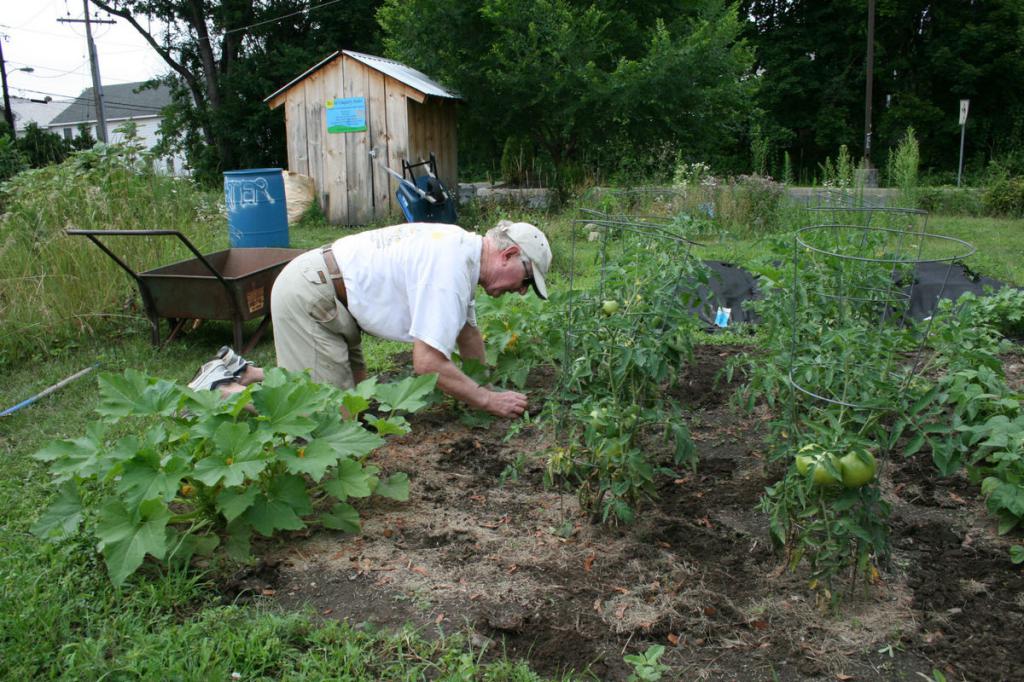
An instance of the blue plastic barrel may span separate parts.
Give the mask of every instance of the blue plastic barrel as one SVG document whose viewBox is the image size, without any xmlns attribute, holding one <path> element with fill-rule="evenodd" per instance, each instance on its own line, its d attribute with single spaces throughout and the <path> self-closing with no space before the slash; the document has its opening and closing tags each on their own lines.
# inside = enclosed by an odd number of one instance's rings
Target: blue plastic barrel
<svg viewBox="0 0 1024 682">
<path fill-rule="evenodd" d="M 289 247 L 289 238 L 284 183 L 281 169 L 267 168 L 224 172 L 224 187 L 228 218 L 229 240 L 231 248 L 272 247 Z"/>
</svg>

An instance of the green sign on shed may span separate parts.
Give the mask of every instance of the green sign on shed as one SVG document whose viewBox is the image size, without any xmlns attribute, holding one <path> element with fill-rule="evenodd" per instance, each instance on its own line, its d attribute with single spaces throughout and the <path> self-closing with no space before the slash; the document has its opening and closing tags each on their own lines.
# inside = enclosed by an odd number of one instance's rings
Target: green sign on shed
<svg viewBox="0 0 1024 682">
<path fill-rule="evenodd" d="M 403 160 L 414 162 L 436 155 L 440 180 L 449 188 L 457 187 L 456 104 L 461 98 L 418 71 L 393 60 L 345 50 L 331 55 L 265 99 L 272 109 L 284 106 L 289 170 L 313 177 L 322 211 L 333 224 L 360 225 L 383 219 L 404 220 L 395 197 L 397 181 L 384 170 L 382 163 L 401 174 Z"/>
</svg>

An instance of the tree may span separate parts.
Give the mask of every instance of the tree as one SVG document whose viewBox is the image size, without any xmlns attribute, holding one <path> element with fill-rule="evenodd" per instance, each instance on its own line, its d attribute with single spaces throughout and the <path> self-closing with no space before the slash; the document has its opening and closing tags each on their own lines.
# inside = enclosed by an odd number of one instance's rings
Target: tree
<svg viewBox="0 0 1024 682">
<path fill-rule="evenodd" d="M 923 167 L 954 172 L 958 150 L 958 105 L 961 98 L 972 99 L 967 145 L 990 158 L 1024 147 L 1024 91 L 1017 85 L 1024 81 L 1024 6 L 1017 0 L 975 0 L 971 2 L 938 3 L 927 0 L 878 0 L 876 8 L 873 104 L 873 161 L 882 167 L 886 148 L 895 148 L 908 126 L 918 131 Z M 739 14 L 750 18 L 745 34 L 757 52 L 757 70 L 760 75 L 759 104 L 776 127 L 774 132 L 799 167 L 812 169 L 845 143 L 857 157 L 863 155 L 867 3 L 863 0 L 838 0 L 826 3 L 803 0 L 743 0 Z"/>
<path fill-rule="evenodd" d="M 473 160 L 500 157 L 506 138 L 525 135 L 557 166 L 586 159 L 613 166 L 615 153 L 645 154 L 658 145 L 671 145 L 687 155 L 719 154 L 734 145 L 737 132 L 747 128 L 753 82 L 746 78 L 753 56 L 738 38 L 742 26 L 733 7 L 718 0 L 641 3 L 570 0 L 480 0 L 469 2 L 386 0 L 379 13 L 388 55 L 420 69 L 461 93 L 467 104 L 460 116 L 460 134 L 467 155 Z"/>
<path fill-rule="evenodd" d="M 73 138 L 70 142 L 70 147 L 74 150 L 82 150 L 91 149 L 97 142 L 96 138 L 93 136 L 91 127 L 87 124 L 83 123 L 78 125 L 78 135 Z"/>
<path fill-rule="evenodd" d="M 61 162 L 68 156 L 69 150 L 68 146 L 60 135 L 39 127 L 37 123 L 33 122 L 27 125 L 25 129 L 13 143 L 24 156 L 31 167 L 37 168 Z"/>
<path fill-rule="evenodd" d="M 373 19 L 378 0 L 354 0 L 313 5 L 301 0 L 91 0 L 96 6 L 126 20 L 141 34 L 172 70 L 165 80 L 171 85 L 174 104 L 165 111 L 162 129 L 165 141 L 160 150 L 183 149 L 199 175 L 218 179 L 221 171 L 231 168 L 283 164 L 286 159 L 282 113 L 269 111 L 262 99 L 338 48 L 373 49 L 378 32 Z"/>
</svg>

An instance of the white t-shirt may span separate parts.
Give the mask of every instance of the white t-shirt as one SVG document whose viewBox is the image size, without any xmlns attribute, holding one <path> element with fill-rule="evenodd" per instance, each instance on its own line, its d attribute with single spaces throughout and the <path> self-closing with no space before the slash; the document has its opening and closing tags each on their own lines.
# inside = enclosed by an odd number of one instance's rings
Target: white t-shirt
<svg viewBox="0 0 1024 682">
<path fill-rule="evenodd" d="M 475 327 L 474 295 L 479 278 L 482 237 L 454 225 L 431 223 L 410 223 L 365 232 L 341 238 L 333 243 L 333 251 L 342 273 L 348 296 L 349 311 L 364 331 L 381 338 L 410 342 L 417 338 L 450 358 L 460 332 L 467 322 Z"/>
</svg>

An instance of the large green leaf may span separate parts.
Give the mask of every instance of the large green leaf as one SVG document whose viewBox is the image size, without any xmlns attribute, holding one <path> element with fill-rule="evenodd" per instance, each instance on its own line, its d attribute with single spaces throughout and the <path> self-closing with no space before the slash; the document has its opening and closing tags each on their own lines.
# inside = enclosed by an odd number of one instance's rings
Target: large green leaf
<svg viewBox="0 0 1024 682">
<path fill-rule="evenodd" d="M 128 448 L 121 447 L 121 443 L 111 449 L 104 448 L 106 429 L 102 422 L 93 422 L 87 429 L 86 436 L 70 440 L 54 441 L 32 455 L 33 458 L 51 463 L 50 470 L 56 481 L 60 482 L 76 477 L 83 479 L 94 477 L 104 477 L 113 465 L 120 461 L 130 458 L 138 448 L 138 441 L 134 438 L 126 439 Z"/>
<path fill-rule="evenodd" d="M 306 483 L 300 476 L 286 475 L 279 475 L 272 480 L 269 487 L 269 494 L 273 499 L 281 501 L 289 505 L 298 515 L 304 515 L 312 513 L 312 504 L 306 488 Z"/>
<path fill-rule="evenodd" d="M 82 519 L 82 504 L 77 485 L 72 481 L 67 481 L 61 487 L 58 495 L 40 517 L 31 529 L 32 533 L 40 537 L 63 537 L 74 533 L 78 528 Z"/>
<path fill-rule="evenodd" d="M 246 480 L 256 478 L 268 464 L 267 460 L 257 456 L 247 459 L 238 460 L 228 455 L 217 454 L 205 458 L 196 463 L 194 470 L 194 477 L 206 485 L 213 486 L 223 481 L 224 487 L 241 486 Z"/>
<path fill-rule="evenodd" d="M 331 446 L 339 457 L 347 457 L 362 458 L 377 448 L 384 444 L 384 440 L 377 435 L 362 428 L 358 422 L 335 420 L 315 432 L 316 439 L 327 443 Z"/>
<path fill-rule="evenodd" d="M 167 563 L 177 566 L 187 567 L 193 555 L 210 556 L 220 544 L 220 538 L 214 534 L 198 534 L 191 532 L 180 533 L 171 527 L 167 527 L 167 542 L 168 550 L 166 558 Z"/>
<path fill-rule="evenodd" d="M 235 423 L 235 419 L 230 414 L 214 414 L 205 417 L 201 420 L 192 425 L 190 430 L 192 435 L 198 437 L 212 439 L 214 435 L 223 425 Z"/>
<path fill-rule="evenodd" d="M 409 497 L 409 482 L 408 475 L 403 472 L 398 472 L 379 482 L 374 492 L 380 496 L 399 501 L 407 501 Z"/>
<path fill-rule="evenodd" d="M 400 415 L 396 415 L 386 418 L 378 418 L 371 415 L 366 418 L 367 423 L 375 429 L 379 435 L 383 436 L 392 435 L 403 435 L 407 433 L 411 430 L 406 420 Z"/>
<path fill-rule="evenodd" d="M 370 404 L 368 400 L 364 397 L 353 393 L 346 393 L 342 398 L 342 404 L 352 419 L 355 419 L 360 414 L 369 408 Z"/>
<path fill-rule="evenodd" d="M 280 385 L 269 385 L 265 382 L 261 389 L 253 394 L 253 402 L 260 417 L 273 432 L 295 436 L 306 436 L 316 428 L 317 422 L 309 416 L 322 409 L 324 402 L 316 385 L 306 379 L 296 379 L 293 374 L 290 380 Z"/>
<path fill-rule="evenodd" d="M 297 476 L 278 476 L 271 482 L 270 489 L 265 493 L 258 494 L 253 504 L 245 513 L 243 519 L 261 534 L 268 537 L 276 530 L 296 530 L 306 527 L 299 515 L 312 513 L 312 506 L 303 479 Z"/>
<path fill-rule="evenodd" d="M 128 504 L 133 507 L 146 500 L 157 498 L 169 503 L 176 495 L 179 483 L 189 470 L 188 464 L 181 456 L 172 456 L 163 461 L 159 453 L 152 450 L 144 450 L 137 453 L 134 458 L 126 463 L 116 487 Z"/>
<path fill-rule="evenodd" d="M 192 391 L 191 389 L 184 390 L 184 407 L 186 411 L 187 419 L 194 419 L 197 424 L 201 425 L 207 418 L 211 416 L 219 409 L 222 398 L 219 391 L 211 390 Z"/>
<path fill-rule="evenodd" d="M 111 417 L 158 414 L 167 416 L 175 413 L 181 403 L 181 389 L 173 382 L 149 378 L 145 374 L 129 368 L 122 375 L 102 374 L 99 379 L 101 400 L 96 410 L 99 414 Z"/>
<path fill-rule="evenodd" d="M 240 563 L 248 561 L 251 557 L 251 545 L 252 527 L 242 519 L 237 519 L 227 525 L 228 536 L 225 545 L 225 551 L 231 559 Z"/>
<path fill-rule="evenodd" d="M 358 512 L 355 508 L 346 503 L 338 503 L 333 506 L 331 512 L 322 516 L 321 520 L 324 526 L 331 529 L 340 530 L 351 533 L 357 533 L 361 531 L 360 518 Z"/>
<path fill-rule="evenodd" d="M 314 481 L 319 482 L 323 477 L 328 469 L 336 464 L 339 458 L 339 453 L 331 444 L 323 440 L 315 440 L 300 448 L 282 448 L 278 450 L 278 458 L 283 461 L 288 472 L 296 474 L 308 474 Z"/>
<path fill-rule="evenodd" d="M 219 493 L 216 499 L 217 508 L 224 516 L 229 523 L 233 521 L 249 508 L 254 503 L 258 490 L 256 487 L 251 486 L 244 489 L 232 488 L 226 488 Z"/>
<path fill-rule="evenodd" d="M 105 558 L 111 581 L 118 587 L 139 567 L 147 553 L 159 559 L 163 558 L 167 549 L 166 527 L 171 515 L 165 504 L 158 499 L 145 501 L 135 509 L 130 511 L 121 500 L 113 500 L 104 505 L 100 511 L 95 533 L 100 540 L 100 547 Z"/>
<path fill-rule="evenodd" d="M 437 374 L 430 374 L 410 377 L 393 384 L 381 384 L 376 387 L 376 397 L 381 404 L 382 409 L 389 411 L 400 411 L 414 412 L 430 404 L 432 395 L 437 381 Z"/>
<path fill-rule="evenodd" d="M 99 414 L 114 417 L 118 417 L 138 414 L 137 409 L 142 400 L 142 394 L 148 384 L 148 378 L 142 373 L 132 369 L 128 369 L 122 374 L 101 373 L 98 378 L 99 389 L 101 400 L 99 405 L 96 409 Z"/>
<path fill-rule="evenodd" d="M 237 423 L 225 423 L 220 425 L 211 439 L 218 452 L 239 459 L 248 459 L 260 451 L 269 436 L 265 432 L 252 434 L 248 422 L 239 422 Z"/>
<path fill-rule="evenodd" d="M 335 478 L 324 481 L 323 485 L 325 490 L 340 501 L 344 501 L 349 497 L 368 497 L 371 493 L 371 484 L 370 477 L 359 462 L 349 459 L 344 459 L 339 462 Z"/>
</svg>

